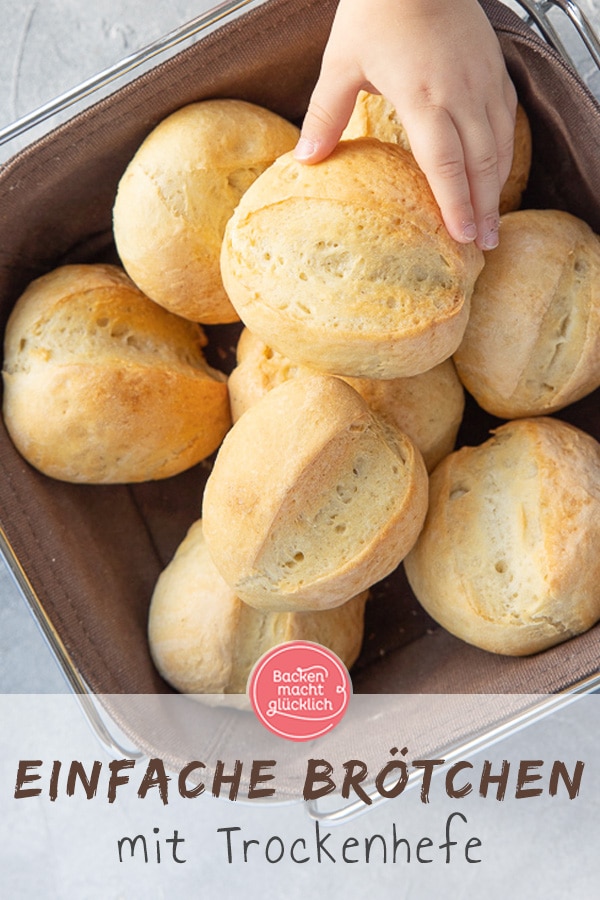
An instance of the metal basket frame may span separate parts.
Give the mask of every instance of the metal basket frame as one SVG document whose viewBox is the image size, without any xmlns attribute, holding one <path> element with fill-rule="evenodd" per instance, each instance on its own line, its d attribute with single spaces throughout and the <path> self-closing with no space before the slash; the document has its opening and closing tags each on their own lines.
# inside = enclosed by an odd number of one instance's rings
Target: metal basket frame
<svg viewBox="0 0 600 900">
<path fill-rule="evenodd" d="M 256 4 L 256 0 L 226 0 L 155 41 L 136 51 L 78 85 L 0 129 L 0 146 L 11 141 L 112 84 L 141 66 L 173 50 L 180 45 L 196 37 L 222 21 L 229 18 L 251 4 Z M 574 0 L 513 0 L 520 7 L 525 21 L 531 26 L 535 26 L 546 41 L 576 70 L 577 64 L 550 17 L 552 10 L 560 10 L 585 47 L 596 66 L 600 71 L 600 41 L 586 15 Z"/>
<path fill-rule="evenodd" d="M 561 35 L 550 18 L 550 14 L 553 9 L 558 9 L 564 14 L 587 50 L 597 68 L 600 69 L 600 42 L 588 18 L 579 6 L 572 0 L 530 0 L 513 0 L 523 9 L 525 21 L 531 26 L 536 26 L 544 38 L 573 68 L 577 70 L 577 63 L 566 47 Z"/>
</svg>

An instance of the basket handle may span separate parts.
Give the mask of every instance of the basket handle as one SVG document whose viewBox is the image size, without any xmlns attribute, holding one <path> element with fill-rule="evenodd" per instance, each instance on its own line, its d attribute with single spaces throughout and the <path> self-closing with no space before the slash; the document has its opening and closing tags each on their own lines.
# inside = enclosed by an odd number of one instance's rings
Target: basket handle
<svg viewBox="0 0 600 900">
<path fill-rule="evenodd" d="M 588 18 L 574 0 L 515 0 L 525 12 L 527 24 L 535 24 L 545 40 L 577 71 L 577 64 L 568 50 L 549 16 L 551 9 L 559 9 L 567 17 L 589 53 L 596 66 L 600 70 L 600 42 Z"/>
</svg>

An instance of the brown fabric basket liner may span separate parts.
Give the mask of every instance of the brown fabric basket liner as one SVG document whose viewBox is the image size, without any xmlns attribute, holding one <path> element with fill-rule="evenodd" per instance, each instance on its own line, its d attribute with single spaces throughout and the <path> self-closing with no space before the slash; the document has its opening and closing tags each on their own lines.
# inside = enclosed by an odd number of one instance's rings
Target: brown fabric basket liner
<svg viewBox="0 0 600 900">
<path fill-rule="evenodd" d="M 15 156 L 0 172 L 0 322 L 2 329 L 17 297 L 29 281 L 63 262 L 116 261 L 111 232 L 111 209 L 119 177 L 143 138 L 163 117 L 190 101 L 212 97 L 237 97 L 261 104 L 299 123 L 314 84 L 336 6 L 329 0 L 271 0 L 219 29 L 79 115 Z M 3 427 L 0 432 L 0 525 L 73 662 L 93 692 L 100 694 L 172 694 L 151 663 L 146 638 L 147 609 L 155 582 L 192 522 L 199 517 L 207 468 L 204 464 L 169 480 L 132 486 L 81 486 L 55 482 L 34 471 L 16 452 Z M 513 659 L 495 656 L 466 645 L 437 627 L 422 611 L 408 588 L 401 569 L 375 589 L 368 605 L 364 649 L 352 673 L 356 694 L 549 694 L 563 690 L 598 671 L 600 627 L 534 657 Z M 567 209 L 600 231 L 600 107 L 575 73 L 507 8 L 493 1 L 484 5 L 500 39 L 513 80 L 533 126 L 534 160 L 524 206 Z M 599 391 L 558 414 L 600 439 Z M 458 443 L 480 443 L 496 423 L 469 401 Z M 225 367 L 218 351 L 227 350 L 227 367 L 232 366 L 237 327 L 209 328 L 209 357 L 218 368 Z M 236 715 L 220 710 L 208 713 L 213 737 Z"/>
</svg>

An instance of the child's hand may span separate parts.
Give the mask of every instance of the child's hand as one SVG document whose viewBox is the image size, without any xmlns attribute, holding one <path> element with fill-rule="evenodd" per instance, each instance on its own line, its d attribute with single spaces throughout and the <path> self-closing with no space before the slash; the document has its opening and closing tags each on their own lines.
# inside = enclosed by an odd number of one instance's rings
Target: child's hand
<svg viewBox="0 0 600 900">
<path fill-rule="evenodd" d="M 340 0 L 317 82 L 305 118 L 295 156 L 305 162 L 316 162 L 326 157 L 336 145 L 350 117 L 358 91 L 364 89 L 382 94 L 392 103 L 406 131 L 414 156 L 428 179 L 450 234 L 461 243 L 474 240 L 481 249 L 491 249 L 498 244 L 498 205 L 500 191 L 508 175 L 512 159 L 517 94 L 508 75 L 497 38 L 477 0 Z"/>
</svg>

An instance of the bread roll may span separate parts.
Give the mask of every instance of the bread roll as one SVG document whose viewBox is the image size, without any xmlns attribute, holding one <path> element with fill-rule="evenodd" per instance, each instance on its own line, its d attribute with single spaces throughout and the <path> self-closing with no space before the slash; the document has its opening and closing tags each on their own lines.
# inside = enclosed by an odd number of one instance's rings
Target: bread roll
<svg viewBox="0 0 600 900">
<path fill-rule="evenodd" d="M 342 134 L 342 140 L 353 140 L 365 137 L 374 138 L 385 142 L 397 144 L 405 149 L 410 151 L 410 143 L 404 127 L 397 115 L 395 107 L 383 95 L 361 90 L 358 94 L 349 120 Z"/>
<path fill-rule="evenodd" d="M 405 129 L 399 120 L 392 104 L 382 95 L 360 90 L 351 117 L 342 135 L 342 139 L 354 139 L 364 137 L 373 137 L 383 141 L 398 144 L 410 151 L 410 145 Z M 522 105 L 518 104 L 516 114 L 512 165 L 507 180 L 502 189 L 500 197 L 500 215 L 516 209 L 521 205 L 522 196 L 527 184 L 531 167 L 532 155 L 532 136 L 528 117 Z"/>
<path fill-rule="evenodd" d="M 451 360 L 447 360 L 430 370 L 415 376 L 390 380 L 385 379 L 345 378 L 367 402 L 372 410 L 407 434 L 420 450 L 428 470 L 432 470 L 443 457 L 453 450 L 463 414 L 465 401 L 463 389 Z M 314 373 L 313 369 L 296 364 L 270 348 L 245 328 L 241 334 L 237 348 L 237 365 L 231 373 L 228 383 L 233 421 L 275 386 L 291 378 Z"/>
<path fill-rule="evenodd" d="M 309 166 L 296 161 L 292 154 L 285 154 L 264 172 L 245 193 L 225 230 L 221 261 L 224 283 L 231 300 L 245 324 L 266 343 L 295 362 L 332 374 L 359 377 L 396 378 L 424 372 L 449 357 L 459 344 L 467 322 L 471 292 L 483 263 L 483 254 L 473 244 L 459 244 L 449 236 L 425 177 L 408 152 L 397 146 L 370 139 L 340 143 L 327 160 Z"/>
<path fill-rule="evenodd" d="M 363 637 L 364 613 L 367 591 L 334 609 L 308 613 L 288 612 L 281 613 L 261 612 L 241 602 L 223 580 L 210 557 L 203 537 L 202 522 L 197 520 L 192 526 L 170 563 L 159 577 L 150 604 L 148 627 L 150 650 L 157 669 L 170 684 L 181 692 L 196 694 L 244 694 L 252 666 L 268 650 L 284 641 L 303 640 L 315 642 L 328 647 L 350 668 L 359 654 Z"/>
<path fill-rule="evenodd" d="M 280 154 L 294 147 L 299 133 L 295 126 L 266 109 L 240 100 L 216 99 L 190 104 L 170 115 L 151 132 L 135 154 L 120 181 L 113 214 L 115 239 L 120 258 L 129 275 L 148 296 L 171 311 L 194 321 L 209 324 L 237 321 L 237 316 L 223 289 L 219 269 L 219 253 L 225 225 L 243 193 L 256 177 Z"/>
<path fill-rule="evenodd" d="M 236 365 L 229 375 L 228 382 L 232 419 L 235 423 L 244 412 L 264 397 L 269 391 L 292 378 L 316 374 L 316 369 L 295 363 L 266 344 L 246 327 L 241 332 L 236 349 Z"/>
<path fill-rule="evenodd" d="M 521 205 L 523 196 L 528 183 L 532 160 L 532 135 L 528 116 L 521 104 L 517 104 L 516 114 L 512 164 L 507 180 L 501 190 L 499 208 L 500 215 L 519 209 Z"/>
<path fill-rule="evenodd" d="M 118 267 L 104 265 L 69 265 L 57 269 L 31 283 L 15 305 L 6 328 L 4 354 L 4 419 L 11 437 L 24 458 L 45 474 L 64 481 L 97 483 L 132 482 L 169 477 L 197 463 L 215 450 L 231 424 L 225 376 L 206 365 L 201 349 L 207 341 L 200 327 L 171 314 L 147 299 Z"/>
<path fill-rule="evenodd" d="M 566 212 L 550 210 L 519 210 L 501 218 L 501 245 L 487 255 L 486 266 L 477 283 L 472 300 L 471 316 L 463 341 L 454 356 L 459 378 L 481 406 L 494 415 L 509 419 L 553 412 L 580 398 L 600 385 L 600 241 L 586 223 Z"/>
<path fill-rule="evenodd" d="M 407 436 L 378 419 L 355 390 L 339 378 L 317 375 L 289 380 L 268 393 L 236 422 L 220 448 L 203 496 L 204 532 L 209 551 L 223 578 L 241 600 L 259 609 L 278 611 L 306 611 L 331 608 L 362 592 L 394 570 L 416 539 L 424 519 L 427 502 L 427 473 L 419 452 Z"/>
<path fill-rule="evenodd" d="M 375 413 L 401 430 L 412 439 L 422 455 L 428 472 L 432 471 L 435 467 L 454 447 L 463 416 L 465 401 L 464 391 L 456 373 L 452 360 L 448 359 L 427 371 L 415 376 L 390 380 L 347 378 L 347 382 L 355 388 Z"/>
<path fill-rule="evenodd" d="M 417 599 L 439 624 L 468 643 L 495 653 L 518 656 L 535 653 L 589 629 L 600 617 L 600 445 L 589 435 L 557 420 L 543 417 L 512 421 L 497 429 L 489 440 L 478 447 L 465 447 L 447 457 L 431 476 L 429 510 L 424 530 L 403 565 Z"/>
</svg>

